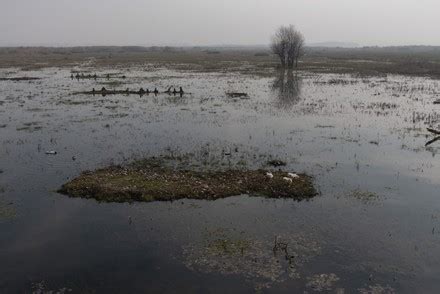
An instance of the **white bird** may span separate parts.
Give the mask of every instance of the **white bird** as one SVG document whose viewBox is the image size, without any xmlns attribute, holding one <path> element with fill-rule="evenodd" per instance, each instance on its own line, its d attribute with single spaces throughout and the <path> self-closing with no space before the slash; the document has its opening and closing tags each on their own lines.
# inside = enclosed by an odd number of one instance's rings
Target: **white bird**
<svg viewBox="0 0 440 294">
<path fill-rule="evenodd" d="M 273 179 L 274 177 L 274 176 L 271 172 L 267 172 L 266 175 L 267 178 L 269 179 Z"/>
<path fill-rule="evenodd" d="M 300 176 L 294 173 L 288 173 L 288 177 L 294 179 L 300 178 L 298 177 Z"/>
<path fill-rule="evenodd" d="M 289 183 L 293 183 L 292 179 L 287 177 L 283 177 L 283 180 Z"/>
</svg>

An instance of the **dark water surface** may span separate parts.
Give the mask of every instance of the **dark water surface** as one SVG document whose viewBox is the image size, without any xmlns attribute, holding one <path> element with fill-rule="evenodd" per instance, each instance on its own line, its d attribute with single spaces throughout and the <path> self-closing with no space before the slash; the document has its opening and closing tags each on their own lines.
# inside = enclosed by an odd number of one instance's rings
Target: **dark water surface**
<svg viewBox="0 0 440 294">
<path fill-rule="evenodd" d="M 0 293 L 113 293 L 225 293 L 279 293 L 325 292 L 336 293 L 437 293 L 440 288 L 440 168 L 437 155 L 440 143 L 423 147 L 431 137 L 426 131 L 427 126 L 437 127 L 440 116 L 433 102 L 440 95 L 440 83 L 434 80 L 396 76 L 364 78 L 336 75 L 289 74 L 259 77 L 219 73 L 198 73 L 141 67 L 137 69 L 90 69 L 99 75 L 122 73 L 127 79 L 72 80 L 68 70 L 48 69 L 32 72 L 6 68 L 0 72 L 0 77 L 35 76 L 42 80 L 16 82 L 0 80 Z M 244 195 L 216 201 L 188 200 L 158 203 L 102 204 L 93 200 L 71 199 L 53 192 L 81 171 L 158 155 L 170 156 L 202 169 L 241 166 L 252 168 L 268 168 L 265 164 L 270 158 L 287 161 L 286 170 L 312 174 L 321 194 L 310 201 L 274 200 Z M 70 95 L 74 92 L 103 87 L 122 89 L 182 87 L 190 93 L 183 97 L 164 95 L 134 96 L 100 96 Z M 285 253 L 273 250 L 275 237 L 287 243 L 290 259 L 286 259 Z M 229 99 L 224 92 L 249 92 L 250 99 Z M 46 155 L 51 150 L 57 151 L 57 155 Z"/>
</svg>

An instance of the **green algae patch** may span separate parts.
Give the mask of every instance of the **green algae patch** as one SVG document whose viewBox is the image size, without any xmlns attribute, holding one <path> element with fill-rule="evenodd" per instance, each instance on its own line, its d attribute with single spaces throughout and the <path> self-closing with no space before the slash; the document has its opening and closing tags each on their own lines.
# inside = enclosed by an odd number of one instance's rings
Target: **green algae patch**
<svg viewBox="0 0 440 294">
<path fill-rule="evenodd" d="M 126 202 L 137 201 L 141 202 L 162 201 L 169 201 L 181 199 L 201 199 L 212 200 L 245 194 L 275 198 L 289 198 L 297 200 L 301 200 L 314 197 L 317 193 L 313 185 L 311 177 L 301 174 L 288 181 L 288 173 L 281 171 L 272 172 L 272 177 L 268 177 L 265 170 L 240 170 L 202 171 L 179 169 L 164 165 L 160 161 L 147 159 L 127 166 L 113 166 L 91 172 L 84 172 L 78 177 L 63 185 L 58 192 L 72 197 L 91 198 L 105 202 Z"/>
</svg>

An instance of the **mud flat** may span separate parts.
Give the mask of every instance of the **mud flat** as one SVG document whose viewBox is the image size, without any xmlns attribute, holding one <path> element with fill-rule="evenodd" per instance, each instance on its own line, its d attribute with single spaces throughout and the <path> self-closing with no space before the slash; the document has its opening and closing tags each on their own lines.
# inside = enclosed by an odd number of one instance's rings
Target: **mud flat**
<svg viewBox="0 0 440 294">
<path fill-rule="evenodd" d="M 288 179 L 288 173 L 283 171 L 272 172 L 273 177 L 268 177 L 265 170 L 245 170 L 241 169 L 216 171 L 198 171 L 172 168 L 164 164 L 159 160 L 153 158 L 144 160 L 125 166 L 113 166 L 90 172 L 90 171 L 83 172 L 80 176 L 63 185 L 58 192 L 72 197 L 91 198 L 105 202 L 126 202 L 137 201 L 141 202 L 162 201 L 170 201 L 180 199 L 203 199 L 212 200 L 245 194 L 274 198 L 289 198 L 297 200 L 313 198 L 317 193 L 313 185 L 311 177 L 301 174 L 292 179 Z"/>
</svg>

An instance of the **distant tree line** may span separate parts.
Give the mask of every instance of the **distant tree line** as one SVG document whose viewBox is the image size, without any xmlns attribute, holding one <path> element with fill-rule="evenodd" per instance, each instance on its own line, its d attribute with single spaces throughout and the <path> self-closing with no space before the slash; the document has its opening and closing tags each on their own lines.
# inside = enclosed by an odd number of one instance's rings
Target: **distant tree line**
<svg viewBox="0 0 440 294">
<path fill-rule="evenodd" d="M 282 26 L 278 28 L 275 34 L 272 38 L 271 47 L 272 52 L 279 57 L 281 64 L 282 68 L 292 68 L 298 66 L 298 61 L 304 54 L 304 49 L 305 41 L 304 37 L 301 32 L 296 29 L 292 24 L 288 26 Z"/>
</svg>

